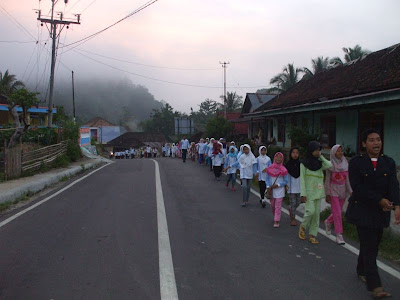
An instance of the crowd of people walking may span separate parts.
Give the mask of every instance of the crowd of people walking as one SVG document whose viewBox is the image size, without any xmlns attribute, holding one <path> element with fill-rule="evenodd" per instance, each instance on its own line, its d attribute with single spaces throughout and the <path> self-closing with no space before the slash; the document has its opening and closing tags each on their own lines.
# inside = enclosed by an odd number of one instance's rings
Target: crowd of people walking
<svg viewBox="0 0 400 300">
<path fill-rule="evenodd" d="M 197 143 L 190 143 L 185 137 L 180 143 L 164 146 L 162 152 L 165 157 L 181 157 L 185 163 L 187 153 L 193 161 L 197 160 L 200 165 L 208 166 L 216 181 L 220 181 L 222 173 L 227 173 L 225 187 L 236 191 L 237 176 L 239 176 L 242 190 L 242 207 L 247 207 L 253 180 L 258 182 L 260 194 L 260 207 L 265 208 L 269 198 L 273 219 L 273 228 L 280 228 L 283 199 L 287 196 L 289 200 L 290 226 L 297 226 L 296 209 L 304 202 L 305 210 L 302 222 L 299 227 L 298 236 L 301 240 L 307 240 L 314 245 L 319 243 L 317 237 L 320 224 L 320 212 L 323 199 L 331 205 L 331 214 L 324 222 L 326 234 L 331 235 L 333 227 L 337 244 L 344 245 L 342 215 L 344 203 L 348 199 L 348 207 L 346 213 L 347 221 L 357 227 L 360 243 L 360 250 L 357 267 L 357 274 L 375 298 L 384 298 L 392 296 L 382 286 L 376 263 L 379 244 L 382 237 L 383 229 L 389 226 L 391 211 L 395 210 L 395 224 L 400 224 L 400 204 L 396 165 L 394 160 L 382 153 L 382 142 L 378 131 L 371 129 L 363 133 L 361 139 L 365 152 L 354 157 L 348 162 L 341 145 L 336 145 L 331 148 L 329 161 L 321 154 L 322 146 L 315 141 L 309 143 L 304 159 L 300 160 L 300 149 L 294 146 L 286 159 L 282 152 L 277 152 L 271 159 L 267 154 L 268 150 L 266 146 L 259 146 L 257 158 L 250 145 L 245 143 L 238 148 L 234 141 L 227 143 L 224 138 L 217 140 L 213 138 L 202 139 Z"/>
</svg>

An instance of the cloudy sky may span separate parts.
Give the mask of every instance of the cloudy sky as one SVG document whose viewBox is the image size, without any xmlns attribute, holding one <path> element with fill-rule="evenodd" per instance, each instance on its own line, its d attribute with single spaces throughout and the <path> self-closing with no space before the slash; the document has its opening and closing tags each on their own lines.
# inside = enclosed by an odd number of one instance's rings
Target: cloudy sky
<svg viewBox="0 0 400 300">
<path fill-rule="evenodd" d="M 228 91 L 235 91 L 241 95 L 268 86 L 270 78 L 281 71 L 285 64 L 293 63 L 298 67 L 310 67 L 310 60 L 318 56 L 343 56 L 341 48 L 359 44 L 371 51 L 382 49 L 400 42 L 399 30 L 400 26 L 400 1 L 396 0 L 302 0 L 246 0 L 160 0 L 146 9 L 74 49 L 62 47 L 88 36 L 115 22 L 144 4 L 148 0 L 69 0 L 65 7 L 63 0 L 59 0 L 55 10 L 65 12 L 65 17 L 73 17 L 73 13 L 82 13 L 81 25 L 72 26 L 61 34 L 59 56 L 62 63 L 57 66 L 57 84 L 67 84 L 72 69 L 75 73 L 76 79 L 89 77 L 120 78 L 127 77 L 136 84 L 145 85 L 158 100 L 165 100 L 178 110 L 188 112 L 206 98 L 218 100 L 223 91 L 223 73 L 219 61 L 230 61 L 227 73 Z M 46 28 L 37 23 L 34 9 L 41 8 L 44 14 L 48 14 L 52 0 L 0 0 L 0 72 L 8 69 L 19 78 L 41 88 L 48 83 L 48 76 L 50 43 L 45 44 L 49 36 Z M 38 45 L 31 43 L 9 43 L 9 41 L 27 42 L 35 40 L 43 41 Z M 166 83 L 137 76 L 133 74 L 170 82 Z M 194 87 L 172 84 L 171 82 L 202 87 Z"/>
</svg>

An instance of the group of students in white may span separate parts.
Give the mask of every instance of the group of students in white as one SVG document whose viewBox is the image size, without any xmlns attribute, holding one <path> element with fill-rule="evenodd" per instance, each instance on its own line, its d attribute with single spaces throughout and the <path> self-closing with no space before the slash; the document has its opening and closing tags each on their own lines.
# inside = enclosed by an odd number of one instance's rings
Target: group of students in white
<svg viewBox="0 0 400 300">
<path fill-rule="evenodd" d="M 198 160 L 201 165 L 208 165 L 213 172 L 216 180 L 219 181 L 223 172 L 227 174 L 225 186 L 235 191 L 236 179 L 239 174 L 242 191 L 242 207 L 248 207 L 253 178 L 258 182 L 260 194 L 259 203 L 264 209 L 269 199 L 274 220 L 273 227 L 279 229 L 281 219 L 282 203 L 287 193 L 289 199 L 290 225 L 297 226 L 296 217 L 296 211 L 301 203 L 305 203 L 305 215 L 299 229 L 299 238 L 305 240 L 307 230 L 309 234 L 308 239 L 312 244 L 318 244 L 317 236 L 320 222 L 320 210 L 321 202 L 324 198 L 331 204 L 332 214 L 325 222 L 326 232 L 330 235 L 334 224 L 337 243 L 344 245 L 342 219 L 342 211 L 345 199 L 352 193 L 348 176 L 348 164 L 341 145 L 336 145 L 331 149 L 330 162 L 320 154 L 322 148 L 318 142 L 311 142 L 304 160 L 300 161 L 300 152 L 298 147 L 294 147 L 290 150 L 288 160 L 284 164 L 285 158 L 283 152 L 277 152 L 271 159 L 267 154 L 267 146 L 260 146 L 258 150 L 258 157 L 255 157 L 249 144 L 244 144 L 237 148 L 235 142 L 226 143 L 224 139 L 217 140 L 212 139 L 201 139 L 195 146 Z M 324 183 L 324 171 L 326 171 L 327 177 Z"/>
<path fill-rule="evenodd" d="M 154 157 L 154 158 L 158 157 L 159 153 L 159 151 L 156 147 L 152 147 L 149 145 L 146 147 L 142 147 L 136 150 L 134 148 L 126 149 L 122 151 L 118 151 L 112 152 L 110 156 L 115 158 L 116 159 L 132 159 L 136 157 L 139 158 L 149 158 Z"/>
</svg>

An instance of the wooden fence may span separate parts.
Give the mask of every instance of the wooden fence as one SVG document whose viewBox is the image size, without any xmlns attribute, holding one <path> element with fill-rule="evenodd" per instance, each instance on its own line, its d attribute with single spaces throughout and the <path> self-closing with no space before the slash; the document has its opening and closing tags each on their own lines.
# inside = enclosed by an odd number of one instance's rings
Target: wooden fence
<svg viewBox="0 0 400 300">
<path fill-rule="evenodd" d="M 21 166 L 22 172 L 29 170 L 34 170 L 40 168 L 42 164 L 46 164 L 50 163 L 60 156 L 66 153 L 67 149 L 67 145 L 68 141 L 64 141 L 60 143 L 35 150 L 27 152 L 22 152 L 21 157 Z"/>
<path fill-rule="evenodd" d="M 67 149 L 68 141 L 64 141 L 60 143 L 35 150 L 31 151 L 22 151 L 20 145 L 14 148 L 10 149 L 4 148 L 3 159 L 5 177 L 6 181 L 8 179 L 19 177 L 21 176 L 23 172 L 40 169 L 43 164 L 47 164 L 52 162 L 58 157 L 66 153 Z"/>
</svg>

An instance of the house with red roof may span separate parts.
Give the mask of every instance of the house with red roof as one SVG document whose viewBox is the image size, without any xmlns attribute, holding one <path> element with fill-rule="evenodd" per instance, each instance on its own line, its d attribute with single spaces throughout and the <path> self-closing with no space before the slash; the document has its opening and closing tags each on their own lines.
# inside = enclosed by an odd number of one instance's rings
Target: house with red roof
<svg viewBox="0 0 400 300">
<path fill-rule="evenodd" d="M 249 137 L 262 129 L 268 139 L 276 139 L 278 145 L 287 148 L 293 146 L 290 139 L 290 130 L 295 127 L 319 134 L 322 145 L 327 149 L 336 144 L 341 144 L 356 153 L 360 150 L 360 138 L 361 132 L 368 128 L 373 127 L 380 131 L 384 140 L 384 152 L 396 160 L 397 164 L 400 165 L 400 129 L 400 43 L 387 48 L 368 54 L 363 57 L 340 66 L 334 67 L 319 73 L 308 79 L 303 79 L 292 88 L 282 93 L 266 103 L 251 111 L 242 111 L 241 120 L 246 120 L 250 128 Z"/>
</svg>

